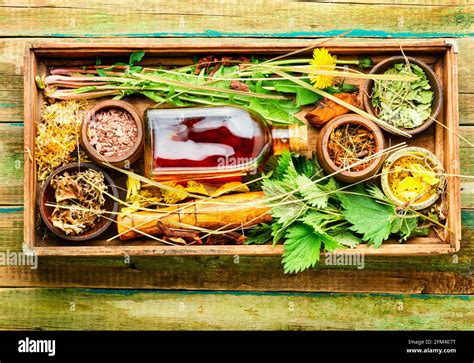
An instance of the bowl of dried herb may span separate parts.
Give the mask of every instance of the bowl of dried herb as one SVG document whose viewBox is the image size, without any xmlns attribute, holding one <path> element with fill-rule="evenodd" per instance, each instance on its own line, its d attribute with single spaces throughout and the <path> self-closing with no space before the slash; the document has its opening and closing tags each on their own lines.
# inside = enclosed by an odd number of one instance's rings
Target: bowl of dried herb
<svg viewBox="0 0 474 363">
<path fill-rule="evenodd" d="M 422 61 L 414 57 L 394 56 L 380 62 L 371 70 L 370 74 L 400 75 L 414 77 L 413 81 L 387 80 L 367 80 L 364 85 L 363 100 L 364 106 L 367 112 L 377 117 L 388 124 L 410 135 L 418 134 L 431 126 L 440 112 L 442 103 L 442 92 L 439 79 L 431 67 Z M 394 134 L 395 132 L 382 124 L 378 125 L 387 132 Z"/>
<path fill-rule="evenodd" d="M 382 152 L 385 146 L 385 142 L 382 132 L 378 126 L 370 120 L 356 114 L 351 113 L 333 119 L 324 126 L 318 136 L 316 147 L 316 152 L 320 165 L 327 173 L 332 175 L 337 179 L 344 182 L 352 183 L 367 179 L 375 175 L 380 168 L 383 162 L 383 157 Z"/>
<path fill-rule="evenodd" d="M 84 241 L 94 239 L 103 233 L 111 226 L 118 208 L 118 191 L 111 177 L 105 172 L 95 165 L 86 163 L 71 163 L 57 169 L 50 175 L 41 188 L 38 201 L 40 214 L 47 228 L 57 236 L 68 241 Z"/>
</svg>

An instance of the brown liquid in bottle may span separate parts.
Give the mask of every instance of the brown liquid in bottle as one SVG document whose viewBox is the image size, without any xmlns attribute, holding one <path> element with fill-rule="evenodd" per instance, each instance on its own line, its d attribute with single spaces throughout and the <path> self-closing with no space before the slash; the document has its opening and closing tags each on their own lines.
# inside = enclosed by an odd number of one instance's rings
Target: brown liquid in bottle
<svg viewBox="0 0 474 363">
<path fill-rule="evenodd" d="M 272 146 L 272 140 L 271 133 L 264 120 L 258 116 L 241 108 L 224 106 L 226 107 L 213 107 L 178 109 L 148 110 L 147 115 L 151 146 L 151 177 L 157 180 L 204 179 L 242 175 L 256 169 L 269 152 Z"/>
</svg>

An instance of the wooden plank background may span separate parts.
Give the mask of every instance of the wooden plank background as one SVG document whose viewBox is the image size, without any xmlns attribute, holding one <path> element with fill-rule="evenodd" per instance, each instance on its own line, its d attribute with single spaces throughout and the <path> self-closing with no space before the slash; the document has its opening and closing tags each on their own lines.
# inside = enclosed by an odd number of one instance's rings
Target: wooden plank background
<svg viewBox="0 0 474 363">
<path fill-rule="evenodd" d="M 134 258 L 128 263 L 118 258 L 44 258 L 39 261 L 39 268 L 0 266 L 0 329 L 339 329 L 470 329 L 474 328 L 473 301 L 474 211 L 474 181 L 466 178 L 462 179 L 463 238 L 460 252 L 455 255 L 422 257 L 366 257 L 365 268 L 319 266 L 314 270 L 292 276 L 284 275 L 279 258 L 223 257 L 184 257 Z M 346 38 L 455 38 L 459 46 L 459 67 L 460 126 L 462 135 L 474 143 L 474 73 L 471 68 L 474 55 L 474 7 L 471 0 L 410 0 L 402 1 L 380 0 L 336 0 L 305 2 L 269 1 L 217 1 L 183 2 L 141 0 L 132 2 L 108 0 L 100 1 L 0 0 L 0 251 L 20 251 L 22 246 L 23 180 L 23 87 L 22 60 L 25 43 L 36 40 L 94 42 L 94 38 L 105 37 L 111 42 L 124 37 L 138 37 L 150 42 L 178 42 L 201 37 L 304 38 L 330 37 L 351 29 Z M 466 143 L 461 141 L 461 168 L 464 175 L 474 175 L 473 149 Z"/>
</svg>

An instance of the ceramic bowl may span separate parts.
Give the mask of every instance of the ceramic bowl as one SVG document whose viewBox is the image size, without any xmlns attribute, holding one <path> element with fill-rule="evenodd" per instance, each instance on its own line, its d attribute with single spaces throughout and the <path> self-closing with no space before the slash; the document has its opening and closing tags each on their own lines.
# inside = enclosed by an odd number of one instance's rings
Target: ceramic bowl
<svg viewBox="0 0 474 363">
<path fill-rule="evenodd" d="M 100 165 L 107 166 L 107 163 L 119 167 L 127 167 L 131 164 L 139 159 L 143 153 L 144 147 L 144 127 L 143 122 L 137 111 L 135 109 L 130 103 L 119 100 L 106 100 L 97 103 L 88 109 L 81 127 L 81 145 L 90 158 Z M 88 124 L 94 118 L 95 114 L 108 109 L 119 109 L 129 113 L 132 117 L 137 126 L 137 131 L 138 133 L 136 143 L 125 153 L 115 157 L 107 157 L 99 153 L 90 142 L 88 132 Z"/>
<path fill-rule="evenodd" d="M 375 154 L 380 152 L 385 148 L 385 143 L 383 135 L 379 127 L 372 121 L 356 114 L 346 114 L 335 118 L 328 122 L 321 130 L 319 134 L 316 146 L 316 153 L 322 168 L 329 174 L 335 173 L 341 169 L 335 164 L 329 155 L 328 144 L 331 133 L 336 129 L 344 125 L 349 124 L 360 125 L 371 131 L 375 136 Z M 346 183 L 352 183 L 367 179 L 375 175 L 380 168 L 383 162 L 383 156 L 379 155 L 370 160 L 370 164 L 363 170 L 359 171 L 353 171 L 345 170 L 333 175 L 335 178 Z"/>
<path fill-rule="evenodd" d="M 55 227 L 50 221 L 50 217 L 55 207 L 45 205 L 48 204 L 55 204 L 55 189 L 50 185 L 53 178 L 66 172 L 72 173 L 80 170 L 91 169 L 101 172 L 104 176 L 104 181 L 107 188 L 107 192 L 118 199 L 118 194 L 116 186 L 110 176 L 105 172 L 95 165 L 84 163 L 71 163 L 57 169 L 50 175 L 44 183 L 40 191 L 38 203 L 40 214 L 45 224 L 50 231 L 60 238 L 71 241 L 86 241 L 96 238 L 108 229 L 112 223 L 118 208 L 118 202 L 105 194 L 105 210 L 113 214 L 105 214 L 106 218 L 101 218 L 96 225 L 92 228 L 79 235 L 68 235 L 61 230 Z"/>
<path fill-rule="evenodd" d="M 370 74 L 382 74 L 397 63 L 405 63 L 407 59 L 411 64 L 415 64 L 422 68 L 426 75 L 433 92 L 432 110 L 429 118 L 421 125 L 415 128 L 397 128 L 400 130 L 410 135 L 415 135 L 425 130 L 431 126 L 440 112 L 442 103 L 442 92 L 439 79 L 430 66 L 420 60 L 413 57 L 394 56 L 380 62 L 371 69 Z M 364 85 L 363 94 L 363 103 L 366 111 L 372 115 L 378 117 L 377 112 L 372 105 L 371 98 L 372 91 L 374 84 L 374 80 L 367 80 Z M 396 132 L 380 123 L 379 126 L 387 132 L 392 134 L 396 134 Z"/>
</svg>

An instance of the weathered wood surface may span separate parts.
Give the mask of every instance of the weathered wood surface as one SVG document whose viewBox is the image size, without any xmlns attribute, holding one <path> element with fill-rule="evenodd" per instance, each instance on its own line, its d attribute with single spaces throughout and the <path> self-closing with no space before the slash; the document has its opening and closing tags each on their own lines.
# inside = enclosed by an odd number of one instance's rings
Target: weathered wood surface
<svg viewBox="0 0 474 363">
<path fill-rule="evenodd" d="M 39 258 L 38 269 L 32 269 L 28 266 L 0 266 L 0 286 L 13 287 L 72 287 L 155 288 L 163 289 L 238 290 L 257 291 L 261 290 L 288 291 L 367 292 L 430 294 L 474 294 L 472 274 L 472 258 L 474 251 L 473 212 L 463 212 L 463 239 L 461 249 L 456 255 L 405 257 L 365 257 L 363 269 L 357 269 L 357 266 L 328 266 L 323 263 L 319 264 L 317 269 L 296 275 L 284 275 L 280 257 L 247 257 L 239 256 L 205 257 L 132 257 L 129 261 L 124 258 Z M 22 208 L 5 207 L 0 209 L 0 251 L 22 251 Z"/>
<path fill-rule="evenodd" d="M 409 37 L 418 37 L 427 36 L 434 37 L 472 35 L 472 12 L 468 0 L 458 1 L 437 1 L 432 3 L 425 1 L 406 1 L 404 6 L 387 2 L 368 4 L 358 1 L 349 4 L 335 3 L 292 2 L 279 0 L 254 1 L 250 0 L 236 1 L 177 2 L 139 0 L 131 2 L 108 0 L 102 2 L 65 0 L 60 2 L 48 0 L 6 0 L 0 10 L 0 36 L 50 36 L 54 37 L 133 36 L 255 36 L 263 37 L 333 36 L 347 29 L 352 29 L 351 36 L 384 37 L 388 36 Z"/>
<path fill-rule="evenodd" d="M 473 296 L 438 296 L 313 294 L 217 292 L 178 292 L 71 289 L 0 289 L 0 329 L 36 329 L 47 330 L 54 329 L 77 330 L 148 330 L 165 329 L 188 330 L 212 330 L 225 328 L 231 330 L 330 330 L 334 329 L 393 330 L 430 330 L 442 328 L 446 330 L 471 330 L 474 317 L 472 306 Z"/>
<path fill-rule="evenodd" d="M 42 258 L 36 271 L 28 267 L 0 266 L 0 322 L 0 329 L 265 329 L 473 329 L 472 297 L 464 296 L 438 297 L 425 294 L 449 294 L 464 295 L 473 293 L 474 221 L 474 181 L 465 177 L 462 181 L 463 237 L 460 253 L 453 255 L 422 257 L 365 257 L 364 268 L 319 265 L 317 269 L 294 276 L 284 275 L 279 258 L 225 257 L 184 257 L 134 258 L 128 263 L 119 258 Z M 474 143 L 474 76 L 472 69 L 474 53 L 474 7 L 470 0 L 408 0 L 395 3 L 391 0 L 327 0 L 316 2 L 252 1 L 208 1 L 201 3 L 154 1 L 123 2 L 107 0 L 99 3 L 94 1 L 0 0 L 0 150 L 0 252 L 21 250 L 22 241 L 23 161 L 23 89 L 22 60 L 25 43 L 36 40 L 69 41 L 75 36 L 79 42 L 93 42 L 95 37 L 108 37 L 107 42 L 121 41 L 121 37 L 146 37 L 149 44 L 188 42 L 184 37 L 222 37 L 284 37 L 287 42 L 296 37 L 330 37 L 352 29 L 348 37 L 456 37 L 459 45 L 459 90 L 461 134 Z M 461 173 L 474 176 L 473 149 L 466 143 L 461 141 Z M 254 292 L 277 291 L 416 294 L 412 296 L 267 293 Z M 242 293 L 137 291 L 131 289 L 194 290 L 246 290 Z M 95 290 L 101 288 L 112 288 L 121 290 Z M 71 287 L 94 288 L 90 290 L 76 289 Z M 152 38 L 170 35 L 174 38 Z"/>
</svg>

